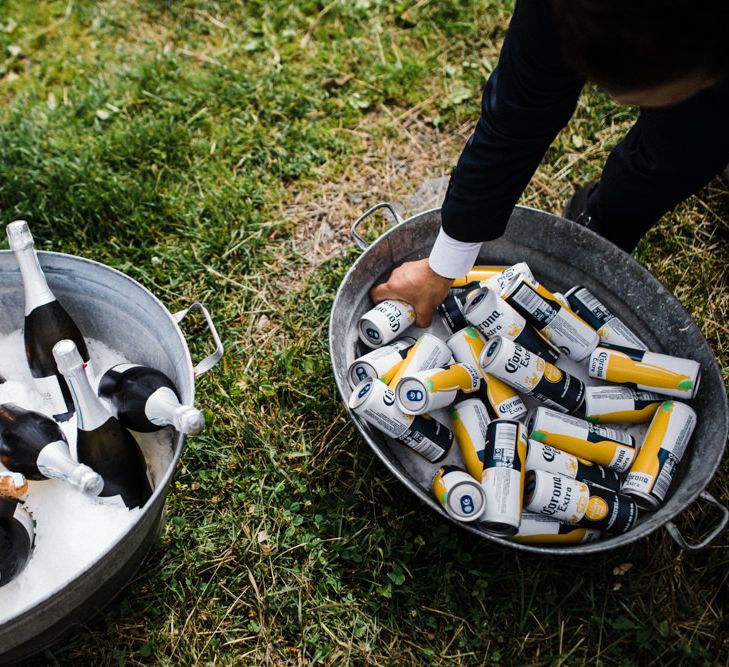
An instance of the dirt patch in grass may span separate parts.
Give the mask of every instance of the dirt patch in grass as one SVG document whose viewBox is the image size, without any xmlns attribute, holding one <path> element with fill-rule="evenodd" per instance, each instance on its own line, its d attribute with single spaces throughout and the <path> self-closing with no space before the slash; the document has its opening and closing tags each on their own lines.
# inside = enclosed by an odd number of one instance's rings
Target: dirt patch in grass
<svg viewBox="0 0 729 667">
<path fill-rule="evenodd" d="M 445 182 L 472 128 L 470 124 L 461 126 L 457 132 L 443 133 L 419 117 L 407 114 L 382 116 L 385 112 L 371 117 L 355 131 L 344 130 L 360 147 L 359 154 L 345 165 L 344 169 L 334 173 L 336 168 L 323 170 L 320 181 L 304 189 L 298 183 L 289 189 L 284 198 L 280 215 L 293 226 L 292 244 L 296 258 L 296 278 L 301 279 L 313 272 L 324 262 L 346 251 L 352 244 L 350 229 L 353 222 L 370 207 L 380 202 L 392 202 L 405 217 L 439 205 L 444 191 L 441 184 Z M 372 225 L 367 227 L 377 229 L 377 220 Z M 366 235 L 374 238 L 376 233 Z"/>
</svg>

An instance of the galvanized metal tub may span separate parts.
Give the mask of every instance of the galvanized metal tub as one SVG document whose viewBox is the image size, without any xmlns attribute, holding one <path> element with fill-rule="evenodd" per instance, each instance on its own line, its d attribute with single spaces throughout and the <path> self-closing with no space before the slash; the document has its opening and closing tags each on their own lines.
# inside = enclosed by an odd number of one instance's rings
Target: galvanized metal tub
<svg viewBox="0 0 729 667">
<path fill-rule="evenodd" d="M 39 259 L 51 288 L 86 336 L 100 340 L 136 362 L 160 369 L 173 380 L 184 402 L 194 402 L 194 378 L 213 367 L 222 356 L 223 348 L 208 311 L 198 304 L 173 315 L 154 295 L 137 282 L 120 272 L 94 261 L 63 254 L 39 252 Z M 166 498 L 173 475 L 186 441 L 185 434 L 175 433 L 173 460 L 136 522 L 85 572 L 58 590 L 52 591 L 36 606 L 4 623 L 0 628 L 0 664 L 12 664 L 44 649 L 88 620 L 108 603 L 131 578 L 158 537 L 162 526 Z M 0 251 L 0 333 L 7 334 L 23 325 L 24 299 L 19 268 L 11 251 Z M 187 313 L 195 310 L 203 312 L 216 347 L 215 352 L 194 366 L 183 334 L 178 325 Z"/>
<path fill-rule="evenodd" d="M 713 353 L 691 317 L 666 287 L 630 256 L 589 230 L 557 216 L 524 207 L 515 207 L 503 237 L 483 245 L 477 263 L 488 265 L 507 265 L 526 260 L 540 281 L 553 290 L 563 291 L 576 284 L 584 284 L 655 351 L 693 359 L 701 363 L 702 379 L 697 398 L 691 402 L 699 418 L 689 451 L 682 462 L 665 504 L 656 512 L 643 515 L 634 529 L 623 535 L 581 545 L 549 546 L 521 544 L 486 533 L 477 523 L 459 523 L 450 518 L 432 496 L 424 471 L 435 467 L 413 454 L 403 457 L 403 446 L 390 440 L 350 411 L 353 422 L 374 453 L 399 480 L 428 507 L 463 529 L 498 544 L 539 554 L 584 555 L 607 551 L 639 540 L 663 526 L 683 548 L 696 549 L 706 546 L 728 524 L 729 511 L 705 490 L 721 461 L 729 430 L 729 407 L 721 373 Z M 371 208 L 352 226 L 352 238 L 365 251 L 342 280 L 331 311 L 329 334 L 331 360 L 337 387 L 346 406 L 351 390 L 347 376 L 348 365 L 366 349 L 359 343 L 356 326 L 360 316 L 371 307 L 368 289 L 385 279 L 398 263 L 427 257 L 440 227 L 440 209 L 429 210 L 403 221 L 393 206 L 385 203 Z M 720 510 L 720 520 L 710 533 L 698 543 L 688 543 L 671 520 L 700 497 Z M 397 225 L 370 245 L 357 233 L 361 222 L 377 209 L 388 209 Z"/>
</svg>

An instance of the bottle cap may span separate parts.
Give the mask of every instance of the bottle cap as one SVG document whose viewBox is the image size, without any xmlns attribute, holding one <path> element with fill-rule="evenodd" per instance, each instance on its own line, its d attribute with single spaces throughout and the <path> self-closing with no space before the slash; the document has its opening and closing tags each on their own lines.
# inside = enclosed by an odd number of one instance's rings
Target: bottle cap
<svg viewBox="0 0 729 667">
<path fill-rule="evenodd" d="M 59 372 L 64 375 L 70 374 L 82 367 L 84 363 L 78 350 L 76 344 L 71 340 L 65 339 L 58 342 L 53 348 L 53 353 L 57 366 Z"/>
<path fill-rule="evenodd" d="M 33 245 L 33 238 L 28 225 L 27 221 L 21 220 L 17 220 L 8 224 L 6 228 L 10 249 L 14 251 L 22 250 Z"/>
<path fill-rule="evenodd" d="M 180 411 L 176 420 L 176 426 L 179 431 L 186 434 L 194 435 L 200 432 L 205 427 L 205 418 L 201 411 L 192 406 L 185 406 L 184 409 Z"/>
<path fill-rule="evenodd" d="M 79 464 L 71 476 L 71 482 L 82 492 L 94 496 L 98 496 L 104 488 L 104 482 L 102 477 L 87 465 L 83 464 Z"/>
</svg>

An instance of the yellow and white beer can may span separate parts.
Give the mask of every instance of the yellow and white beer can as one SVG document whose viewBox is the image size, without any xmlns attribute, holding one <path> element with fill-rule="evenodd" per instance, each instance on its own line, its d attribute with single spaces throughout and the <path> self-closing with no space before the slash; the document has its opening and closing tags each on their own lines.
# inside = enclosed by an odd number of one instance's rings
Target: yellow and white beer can
<svg viewBox="0 0 729 667">
<path fill-rule="evenodd" d="M 481 373 L 473 365 L 465 363 L 455 363 L 445 368 L 434 368 L 403 376 L 396 386 L 395 391 L 398 407 L 407 414 L 415 415 L 446 407 L 452 404 L 456 397 L 458 390 L 468 394 L 478 391 L 481 383 Z"/>
<path fill-rule="evenodd" d="M 486 446 L 487 430 L 490 420 L 487 410 L 482 401 L 476 398 L 471 398 L 457 402 L 453 405 L 450 412 L 450 424 L 459 448 L 468 473 L 477 480 L 481 480 L 484 462 L 484 450 Z"/>
<path fill-rule="evenodd" d="M 646 509 L 656 509 L 663 503 L 674 476 L 677 467 L 684 454 L 697 422 L 696 412 L 690 407 L 677 401 L 665 401 L 657 410 L 646 433 L 643 444 L 621 487 L 621 492 L 635 498 L 639 506 Z"/>
<path fill-rule="evenodd" d="M 569 357 L 577 361 L 587 358 L 600 342 L 598 333 L 575 313 L 561 304 L 550 291 L 538 283 L 534 284 L 526 280 L 524 276 L 519 276 L 502 294 L 504 300 L 516 310 L 541 333 Z"/>
<path fill-rule="evenodd" d="M 611 346 L 612 347 L 600 346 L 591 353 L 589 363 L 589 373 L 590 377 L 620 384 L 629 384 L 641 390 L 649 391 L 664 395 L 687 399 L 691 399 L 696 395 L 700 382 L 700 364 L 692 360 L 647 351 Z"/>
<path fill-rule="evenodd" d="M 387 345 L 377 348 L 354 360 L 348 370 L 348 376 L 351 388 L 355 386 L 364 379 L 371 377 L 377 377 L 387 384 L 392 379 L 407 355 L 407 351 L 415 344 L 416 340 L 411 337 L 404 337 Z"/>
<path fill-rule="evenodd" d="M 374 349 L 391 342 L 401 335 L 415 322 L 416 316 L 415 312 L 411 305 L 399 300 L 390 299 L 377 304 L 360 318 L 358 326 L 359 337 L 365 345 Z"/>
<path fill-rule="evenodd" d="M 432 486 L 434 494 L 449 516 L 459 521 L 466 522 L 474 521 L 480 518 L 485 506 L 485 496 L 481 485 L 466 472 L 455 466 L 445 466 L 437 470 L 432 481 Z"/>
<path fill-rule="evenodd" d="M 626 471 L 634 459 L 636 453 L 634 437 L 629 433 L 591 423 L 570 415 L 565 415 L 547 408 L 539 407 L 532 414 L 528 420 L 528 429 L 530 438 L 557 448 L 578 457 L 607 467 L 620 473 Z"/>
</svg>

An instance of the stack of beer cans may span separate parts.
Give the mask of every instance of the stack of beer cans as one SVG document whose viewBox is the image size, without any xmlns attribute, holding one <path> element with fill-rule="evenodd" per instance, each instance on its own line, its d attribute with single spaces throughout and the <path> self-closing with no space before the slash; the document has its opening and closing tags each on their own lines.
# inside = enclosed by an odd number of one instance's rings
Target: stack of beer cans
<svg viewBox="0 0 729 667">
<path fill-rule="evenodd" d="M 553 293 L 541 284 L 523 261 L 510 267 L 477 266 L 465 277 L 457 279 L 438 312 L 443 325 L 413 336 L 415 313 L 410 305 L 393 299 L 379 303 L 359 320 L 359 338 L 369 350 L 349 366 L 349 379 L 353 390 L 348 406 L 360 418 L 432 466 L 432 490 L 447 514 L 461 522 L 479 522 L 485 532 L 522 542 L 576 544 L 625 533 L 634 527 L 641 512 L 657 510 L 665 501 L 696 424 L 696 412 L 683 401 L 693 399 L 699 386 L 700 367 L 697 362 L 653 352 L 585 286 L 577 285 L 563 294 Z"/>
</svg>

